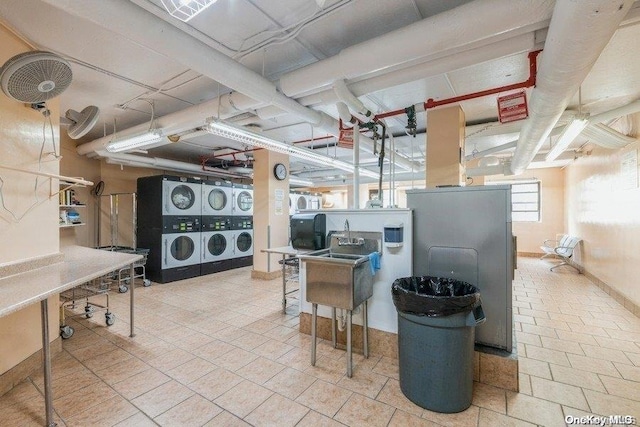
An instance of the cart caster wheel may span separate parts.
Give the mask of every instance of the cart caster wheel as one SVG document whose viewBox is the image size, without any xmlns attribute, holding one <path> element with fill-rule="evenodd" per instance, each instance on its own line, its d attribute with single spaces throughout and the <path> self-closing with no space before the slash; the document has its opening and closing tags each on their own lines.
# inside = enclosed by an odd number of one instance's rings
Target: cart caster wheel
<svg viewBox="0 0 640 427">
<path fill-rule="evenodd" d="M 60 335 L 62 339 L 68 339 L 72 337 L 74 333 L 75 332 L 73 328 L 69 326 L 64 326 L 60 328 Z"/>
<path fill-rule="evenodd" d="M 124 285 L 120 285 L 118 289 L 119 293 L 124 293 L 128 292 L 129 289 L 128 286 Z"/>
<path fill-rule="evenodd" d="M 85 309 L 85 316 L 87 319 L 93 317 L 93 308 L 90 306 L 86 306 Z"/>
<path fill-rule="evenodd" d="M 130 284 L 130 279 L 128 278 L 127 279 L 126 278 L 124 282 L 127 286 L 128 285 Z"/>
<path fill-rule="evenodd" d="M 148 287 L 151 286 L 151 281 L 148 279 L 144 279 L 143 282 L 144 287 Z"/>
<path fill-rule="evenodd" d="M 105 321 L 107 326 L 112 326 L 115 322 L 115 315 L 112 313 L 106 313 L 105 316 Z"/>
</svg>

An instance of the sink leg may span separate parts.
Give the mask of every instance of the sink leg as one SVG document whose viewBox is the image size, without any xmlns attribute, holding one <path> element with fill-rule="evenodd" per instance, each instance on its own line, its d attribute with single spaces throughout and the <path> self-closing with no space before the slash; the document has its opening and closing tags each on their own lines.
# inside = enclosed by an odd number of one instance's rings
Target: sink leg
<svg viewBox="0 0 640 427">
<path fill-rule="evenodd" d="M 316 346 L 317 324 L 317 304 L 313 303 L 312 306 L 311 333 L 312 337 L 311 358 L 311 365 L 315 367 L 316 359 Z"/>
<path fill-rule="evenodd" d="M 337 348 L 337 341 L 336 320 L 336 308 L 332 306 L 332 326 L 331 330 L 332 334 L 332 342 L 333 348 Z"/>
<path fill-rule="evenodd" d="M 351 342 L 352 336 L 352 311 L 347 309 L 347 368 L 347 377 L 352 378 L 352 340 Z"/>
<path fill-rule="evenodd" d="M 368 340 L 368 301 L 366 300 L 364 301 L 363 312 L 363 349 L 364 357 L 367 358 L 369 357 Z"/>
</svg>

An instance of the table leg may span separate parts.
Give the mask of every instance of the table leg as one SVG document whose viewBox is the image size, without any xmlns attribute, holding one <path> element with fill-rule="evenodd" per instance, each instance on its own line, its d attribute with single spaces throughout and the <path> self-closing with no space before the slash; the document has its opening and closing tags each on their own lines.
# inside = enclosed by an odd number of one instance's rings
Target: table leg
<svg viewBox="0 0 640 427">
<path fill-rule="evenodd" d="M 45 405 L 46 419 L 46 427 L 54 427 L 57 425 L 54 421 L 53 416 L 53 404 L 51 380 L 51 360 L 49 336 L 48 313 L 48 301 L 46 298 L 41 301 L 41 316 L 43 347 L 44 388 Z"/>
<path fill-rule="evenodd" d="M 283 288 L 282 303 L 282 310 L 283 314 L 286 314 L 286 263 L 285 265 L 286 255 L 282 253 L 282 284 Z"/>
<path fill-rule="evenodd" d="M 130 295 L 130 337 L 135 337 L 134 328 L 134 299 L 135 281 L 134 277 L 135 273 L 135 268 L 133 262 L 130 266 L 130 291 L 129 289 Z"/>
</svg>

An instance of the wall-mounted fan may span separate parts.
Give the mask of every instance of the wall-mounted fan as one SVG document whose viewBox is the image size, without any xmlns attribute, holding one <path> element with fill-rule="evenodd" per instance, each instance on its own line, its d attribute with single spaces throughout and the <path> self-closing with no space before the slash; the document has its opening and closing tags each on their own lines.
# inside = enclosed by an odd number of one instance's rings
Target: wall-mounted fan
<svg viewBox="0 0 640 427">
<path fill-rule="evenodd" d="M 98 120 L 99 116 L 99 108 L 95 106 L 88 106 L 80 112 L 71 109 L 66 111 L 65 118 L 61 118 L 61 124 L 69 126 L 67 132 L 70 138 L 74 139 L 78 139 L 85 135 L 94 127 Z"/>
<path fill-rule="evenodd" d="M 3 91 L 8 97 L 17 101 L 31 104 L 43 102 L 60 95 L 70 84 L 72 80 L 72 71 L 69 63 L 57 55 L 49 52 L 39 51 L 32 51 L 19 54 L 9 59 L 0 70 L 0 85 Z"/>
</svg>

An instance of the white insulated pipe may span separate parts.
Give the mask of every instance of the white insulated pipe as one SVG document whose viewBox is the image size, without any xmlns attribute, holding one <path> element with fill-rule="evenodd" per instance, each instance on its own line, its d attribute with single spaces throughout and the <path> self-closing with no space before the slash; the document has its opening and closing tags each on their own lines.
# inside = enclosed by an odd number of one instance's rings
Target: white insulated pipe
<svg viewBox="0 0 640 427">
<path fill-rule="evenodd" d="M 454 54 L 415 65 L 410 66 L 372 77 L 358 80 L 348 85 L 348 90 L 356 97 L 403 84 L 443 74 L 477 64 L 532 50 L 536 47 L 533 31 L 509 39 L 501 40 L 478 49 Z M 306 106 L 327 105 L 334 104 L 340 100 L 332 88 L 298 98 L 298 102 Z M 264 109 L 260 108 L 259 113 Z"/>
<path fill-rule="evenodd" d="M 530 119 L 523 125 L 511 165 L 511 172 L 518 175 L 525 170 L 544 143 L 558 120 L 632 5 L 634 0 L 566 0 L 556 2 L 543 51 L 539 63 L 536 81 L 529 103 Z"/>
<path fill-rule="evenodd" d="M 361 114 L 365 117 L 368 118 L 373 116 L 373 113 L 355 96 L 351 93 L 346 84 L 343 80 L 338 80 L 334 82 L 333 87 L 334 92 L 339 100 L 344 103 L 356 112 Z"/>
<path fill-rule="evenodd" d="M 122 164 L 131 166 L 149 168 L 161 170 L 170 170 L 185 173 L 195 173 L 201 175 L 205 175 L 232 178 L 246 178 L 246 175 L 230 173 L 207 171 L 203 170 L 201 166 L 195 164 L 153 157 L 147 157 L 123 153 L 99 153 L 106 158 L 107 163 L 116 164 Z"/>
<path fill-rule="evenodd" d="M 322 114 L 303 106 L 292 99 L 278 92 L 274 84 L 265 78 L 197 39 L 183 32 L 143 9 L 126 0 L 111 0 L 107 2 L 100 0 L 86 0 L 79 2 L 72 0 L 42 0 L 47 4 L 121 35 L 132 41 L 182 63 L 199 73 L 213 79 L 226 86 L 243 93 L 261 102 L 279 107 L 316 126 L 322 125 L 324 121 Z"/>
<path fill-rule="evenodd" d="M 554 2 L 549 0 L 485 0 L 467 3 L 455 8 L 427 18 L 379 37 L 345 48 L 337 55 L 317 62 L 282 76 L 280 80 L 282 90 L 286 95 L 294 97 L 306 93 L 310 88 L 314 89 L 329 86 L 336 80 L 357 78 L 374 73 L 381 73 L 411 62 L 423 62 L 460 52 L 466 51 L 521 34 L 546 27 L 552 13 Z M 482 25 L 472 24 L 480 21 Z"/>
<path fill-rule="evenodd" d="M 626 105 L 596 115 L 590 116 L 588 120 L 589 124 L 601 123 L 621 117 L 627 115 L 636 113 L 640 111 L 640 100 L 636 100 Z"/>
</svg>

